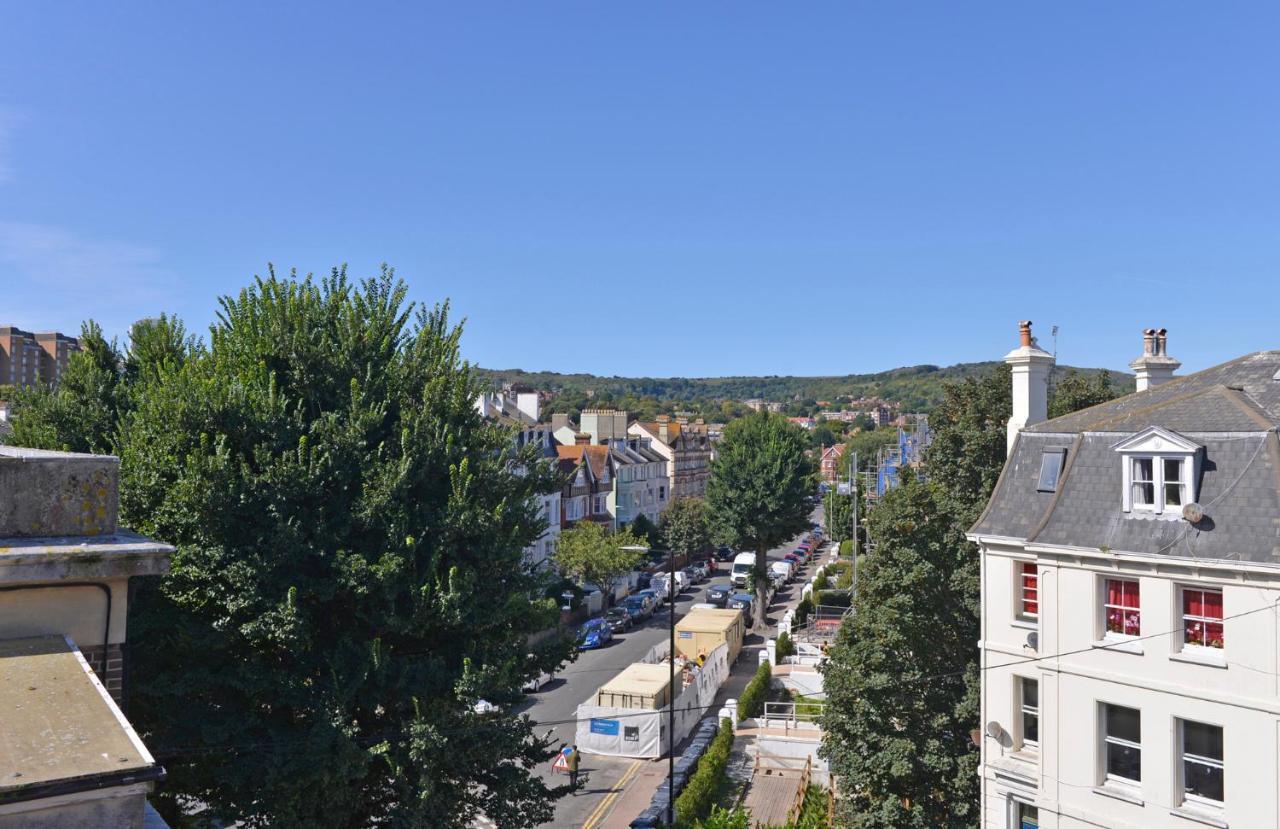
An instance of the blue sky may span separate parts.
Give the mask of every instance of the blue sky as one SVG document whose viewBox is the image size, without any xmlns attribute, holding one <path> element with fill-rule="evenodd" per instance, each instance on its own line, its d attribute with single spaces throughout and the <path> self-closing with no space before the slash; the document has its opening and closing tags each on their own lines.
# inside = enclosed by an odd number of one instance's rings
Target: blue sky
<svg viewBox="0 0 1280 829">
<path fill-rule="evenodd" d="M 1280 346 L 1276 323 L 1280 282 L 1280 4 L 1172 2 L 972 3 L 452 3 L 0 3 L 0 323 L 73 331 L 90 315 L 118 334 L 135 318 L 170 310 L 203 332 L 216 311 L 216 296 L 240 289 L 267 265 L 318 272 L 345 261 L 358 276 L 390 262 L 422 302 L 448 299 L 467 321 L 464 355 L 483 366 L 644 375 L 829 374 L 995 358 L 1015 345 L 1017 319 L 1033 318 L 1043 341 L 1056 323 L 1062 362 L 1121 368 L 1139 352 L 1141 327 L 1168 326 L 1171 353 L 1194 370 L 1248 351 Z"/>
</svg>

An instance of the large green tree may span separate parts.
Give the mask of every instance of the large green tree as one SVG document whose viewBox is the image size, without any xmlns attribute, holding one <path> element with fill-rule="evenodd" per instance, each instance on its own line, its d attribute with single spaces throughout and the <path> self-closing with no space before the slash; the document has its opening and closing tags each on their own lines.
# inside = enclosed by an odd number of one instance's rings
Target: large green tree
<svg viewBox="0 0 1280 829">
<path fill-rule="evenodd" d="M 174 819 L 185 801 L 206 804 L 206 815 L 254 826 L 466 826 L 482 811 L 501 826 L 533 826 L 551 819 L 555 794 L 531 770 L 552 752 L 527 718 L 508 713 L 526 676 L 558 666 L 570 647 L 562 639 L 529 655 L 524 636 L 555 622 L 555 601 L 531 600 L 542 587 L 521 564 L 521 550 L 543 532 L 536 497 L 559 484 L 550 467 L 473 409 L 480 384 L 458 354 L 460 329 L 449 324 L 446 307 L 417 310 L 405 302 L 405 286 L 387 272 L 355 285 L 341 271 L 319 281 L 271 275 L 223 302 L 207 347 L 194 348 L 173 321 L 153 321 L 141 335 L 128 408 L 120 418 L 116 446 L 122 462 L 122 517 L 129 526 L 177 545 L 168 576 L 140 586 L 131 608 L 131 718 L 169 772 L 160 807 Z M 40 408 L 19 410 L 19 427 L 60 441 Z M 69 400 L 95 400 L 94 388 L 60 389 Z M 478 714 L 475 704 L 483 697 L 499 709 Z"/>
<path fill-rule="evenodd" d="M 700 498 L 679 498 L 672 502 L 660 516 L 659 529 L 663 543 L 669 549 L 678 553 L 695 554 L 705 552 L 711 545 L 711 538 L 706 501 Z"/>
<path fill-rule="evenodd" d="M 904 470 L 902 485 L 890 492 L 869 512 L 867 530 L 875 550 L 861 559 L 855 611 L 842 627 L 825 670 L 824 756 L 843 781 L 839 810 L 842 825 L 871 828 L 975 827 L 978 819 L 977 751 L 968 736 L 979 724 L 978 640 L 980 616 L 980 566 L 977 548 L 963 536 L 985 507 L 1005 461 L 1011 385 L 1009 368 L 1002 365 L 989 375 L 947 384 L 942 404 L 930 419 L 935 432 L 920 479 Z M 1109 382 L 1070 374 L 1054 387 L 1049 410 L 1057 416 L 1110 398 Z"/>
<path fill-rule="evenodd" d="M 605 589 L 612 595 L 622 580 L 644 556 L 642 548 L 648 546 L 647 541 L 636 535 L 628 527 L 612 534 L 600 523 L 583 521 L 561 533 L 553 556 L 562 574 L 582 584 L 589 583 Z"/>
<path fill-rule="evenodd" d="M 110 453 L 114 451 L 117 425 L 126 397 L 122 375 L 124 360 L 116 342 L 106 340 L 98 324 L 91 320 L 83 324 L 79 341 L 81 350 L 70 355 L 58 387 L 40 386 L 18 390 L 13 401 L 12 424 L 13 430 L 7 441 L 15 445 L 63 451 Z"/>
<path fill-rule="evenodd" d="M 875 544 L 873 553 L 861 557 L 855 610 L 842 626 L 824 673 L 829 705 L 825 710 L 823 752 L 843 781 L 839 810 L 842 824 L 862 828 L 974 827 L 978 817 L 977 754 L 968 737 L 978 718 L 977 642 L 980 616 L 979 561 L 976 549 L 964 536 L 989 496 L 1006 457 L 1006 424 L 1011 411 L 1009 370 L 1004 365 L 985 378 L 968 378 L 946 386 L 943 403 L 931 419 L 935 434 L 923 469 L 928 482 L 903 469 L 901 485 L 885 495 L 867 518 L 867 537 Z"/>
<path fill-rule="evenodd" d="M 1070 367 L 1059 377 L 1055 372 L 1048 403 L 1048 417 L 1053 418 L 1108 401 L 1118 396 L 1109 372 L 1104 370 L 1089 374 Z"/>
<path fill-rule="evenodd" d="M 839 543 L 852 537 L 853 505 L 852 496 L 848 494 L 841 494 L 835 488 L 828 490 L 823 499 L 824 523 L 830 540 Z"/>
<path fill-rule="evenodd" d="M 815 488 L 814 464 L 807 452 L 808 434 L 779 415 L 759 412 L 727 424 L 712 467 L 705 495 L 712 523 L 718 527 L 717 537 L 726 539 L 733 546 L 756 552 L 756 625 L 764 627 L 768 580 L 765 576 L 767 552 L 808 528 L 810 508 L 807 498 Z"/>
</svg>

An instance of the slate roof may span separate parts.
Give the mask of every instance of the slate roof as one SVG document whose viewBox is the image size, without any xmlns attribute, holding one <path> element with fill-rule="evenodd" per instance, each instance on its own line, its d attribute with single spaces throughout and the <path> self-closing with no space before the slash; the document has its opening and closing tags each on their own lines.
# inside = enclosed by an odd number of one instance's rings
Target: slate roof
<svg viewBox="0 0 1280 829">
<path fill-rule="evenodd" d="M 1020 433 L 991 499 L 971 534 L 1024 539 L 1028 542 L 1213 560 L 1235 560 L 1280 564 L 1280 363 L 1280 351 L 1258 352 L 1126 397 L 1036 425 Z M 1198 498 L 1206 517 L 1196 524 L 1122 512 L 1122 458 L 1113 448 L 1122 438 L 1156 425 L 1185 436 L 1204 447 Z M 1056 493 L 1040 493 L 1037 488 L 1042 452 L 1066 447 L 1066 461 Z"/>
<path fill-rule="evenodd" d="M 1177 378 L 1147 391 L 1136 393 L 1030 427 L 1028 431 L 1041 433 L 1095 431 L 1134 432 L 1158 419 L 1160 424 L 1173 431 L 1251 431 L 1280 425 L 1280 382 L 1276 378 L 1280 368 L 1280 351 L 1263 351 L 1247 355 L 1193 374 Z M 1236 405 L 1221 405 L 1224 399 Z"/>
</svg>

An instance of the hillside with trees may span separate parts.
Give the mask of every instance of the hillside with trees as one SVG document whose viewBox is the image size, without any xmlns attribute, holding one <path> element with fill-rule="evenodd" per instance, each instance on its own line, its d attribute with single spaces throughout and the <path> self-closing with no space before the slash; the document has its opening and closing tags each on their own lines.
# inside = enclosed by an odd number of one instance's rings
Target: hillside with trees
<svg viewBox="0 0 1280 829">
<path fill-rule="evenodd" d="M 710 378 L 664 378 L 604 376 L 520 370 L 476 369 L 476 375 L 496 387 L 510 381 L 557 393 L 550 410 L 572 413 L 593 406 L 613 406 L 638 412 L 643 416 L 684 411 L 711 419 L 727 420 L 741 415 L 740 401 L 757 398 L 790 404 L 788 414 L 816 414 L 817 402 L 879 397 L 900 404 L 906 411 L 931 412 L 943 402 L 945 383 L 972 378 L 979 379 L 990 376 L 1000 364 L 997 360 L 948 366 L 926 365 L 897 368 L 877 373 L 834 376 L 741 376 Z M 1067 365 L 1055 368 L 1055 378 L 1074 371 L 1089 381 L 1106 374 L 1111 385 L 1119 394 L 1133 390 L 1132 375 L 1098 368 L 1073 369 Z"/>
</svg>

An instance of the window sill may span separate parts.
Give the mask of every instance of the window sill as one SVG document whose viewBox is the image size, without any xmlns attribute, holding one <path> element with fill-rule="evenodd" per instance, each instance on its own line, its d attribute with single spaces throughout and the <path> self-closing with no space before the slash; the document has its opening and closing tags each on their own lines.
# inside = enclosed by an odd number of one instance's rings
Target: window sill
<svg viewBox="0 0 1280 829">
<path fill-rule="evenodd" d="M 1194 808 L 1185 805 L 1169 811 L 1171 815 L 1221 829 L 1227 829 L 1228 824 L 1222 817 L 1220 811 L 1211 812 L 1204 809 Z"/>
<path fill-rule="evenodd" d="M 1146 806 L 1137 789 L 1130 789 L 1117 784 L 1107 783 L 1100 786 L 1093 787 L 1092 791 L 1096 794 L 1115 799 L 1139 806 Z"/>
<path fill-rule="evenodd" d="M 1034 631 L 1038 631 L 1039 627 L 1038 621 L 1018 618 L 1015 618 L 1010 621 L 1011 626 Z"/>
<path fill-rule="evenodd" d="M 1227 667 L 1225 656 L 1220 650 L 1211 649 L 1202 650 L 1186 650 L 1170 654 L 1170 660 L 1224 669 Z"/>
<path fill-rule="evenodd" d="M 1096 649 L 1121 652 L 1139 655 L 1143 655 L 1144 651 L 1141 642 L 1133 639 L 1109 639 L 1105 638 L 1092 643 L 1092 647 Z"/>
</svg>

